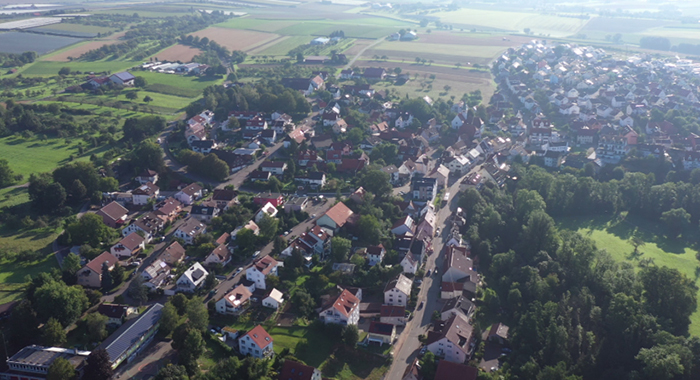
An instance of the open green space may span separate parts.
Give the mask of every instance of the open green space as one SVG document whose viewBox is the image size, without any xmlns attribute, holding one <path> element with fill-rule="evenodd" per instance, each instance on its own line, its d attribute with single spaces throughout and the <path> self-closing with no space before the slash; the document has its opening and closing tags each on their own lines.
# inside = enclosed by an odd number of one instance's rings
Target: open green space
<svg viewBox="0 0 700 380">
<path fill-rule="evenodd" d="M 24 75 L 52 76 L 57 74 L 60 69 L 64 67 L 70 67 L 72 71 L 91 72 L 111 72 L 113 73 L 126 70 L 142 63 L 139 61 L 129 61 L 105 59 L 100 61 L 80 61 L 66 62 L 44 61 L 38 61 L 28 66 L 20 71 Z"/>
<path fill-rule="evenodd" d="M 281 40 L 277 43 L 264 49 L 255 55 L 276 55 L 280 56 L 285 55 L 291 50 L 299 46 L 304 44 L 308 44 L 313 38 L 310 36 L 288 36 Z"/>
<path fill-rule="evenodd" d="M 73 139 L 69 140 L 70 144 L 66 144 L 65 139 L 48 139 L 43 141 L 38 137 L 34 137 L 26 139 L 18 136 L 9 136 L 0 139 L 0 159 L 6 159 L 12 169 L 15 173 L 24 175 L 26 180 L 30 174 L 51 171 L 60 165 L 67 163 L 71 155 L 78 156 L 78 142 L 81 140 Z M 81 159 L 88 159 L 89 155 L 85 155 Z"/>
<path fill-rule="evenodd" d="M 463 8 L 459 10 L 433 13 L 430 15 L 440 18 L 441 22 L 457 26 L 461 26 L 479 28 L 479 27 L 498 30 L 516 31 L 521 32 L 526 28 L 530 28 L 533 33 L 538 34 L 550 35 L 554 37 L 563 37 L 574 33 L 585 25 L 589 21 L 582 19 L 524 12 L 514 12 Z"/>
<path fill-rule="evenodd" d="M 200 96 L 205 88 L 220 83 L 223 79 L 213 79 L 205 77 L 187 76 L 161 73 L 146 71 L 133 71 L 132 74 L 143 77 L 147 82 L 146 89 L 151 91 L 169 95 L 192 98 Z"/>
<path fill-rule="evenodd" d="M 385 41 L 373 49 L 378 51 L 385 52 L 389 56 L 391 51 L 404 52 L 416 52 L 417 56 L 424 54 L 445 54 L 454 56 L 458 56 L 482 58 L 491 58 L 496 56 L 506 49 L 500 46 L 468 45 L 440 44 L 432 44 L 416 42 Z"/>
<path fill-rule="evenodd" d="M 278 34 L 287 35 L 303 35 L 326 36 L 334 31 L 341 30 L 344 32 L 346 37 L 361 38 L 367 38 L 374 39 L 383 37 L 397 31 L 397 27 L 380 27 L 370 24 L 342 23 L 333 22 L 301 21 L 297 23 L 274 31 Z"/>
<path fill-rule="evenodd" d="M 656 266 L 665 266 L 676 269 L 697 282 L 698 278 L 695 271 L 699 263 L 696 257 L 697 251 L 689 247 L 683 239 L 669 239 L 656 233 L 663 230 L 663 226 L 651 223 L 644 220 L 626 215 L 622 215 L 616 219 L 608 216 L 588 217 L 574 217 L 558 218 L 557 222 L 560 228 L 576 231 L 594 241 L 599 249 L 605 250 L 615 259 L 619 261 L 629 261 L 635 264 L 641 260 L 650 259 Z M 696 311 L 691 317 L 690 334 L 696 336 L 700 336 L 700 311 Z M 646 243 L 638 249 L 639 253 L 634 255 L 634 249 L 628 240 L 633 236 L 638 236 Z"/>
</svg>

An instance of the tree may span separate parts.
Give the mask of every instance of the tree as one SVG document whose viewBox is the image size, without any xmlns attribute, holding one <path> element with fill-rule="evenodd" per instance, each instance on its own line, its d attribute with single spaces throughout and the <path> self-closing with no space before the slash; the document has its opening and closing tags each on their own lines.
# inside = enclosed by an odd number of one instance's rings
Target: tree
<svg viewBox="0 0 700 380">
<path fill-rule="evenodd" d="M 77 271 L 81 269 L 81 260 L 79 256 L 71 252 L 64 258 L 63 263 L 63 267 L 62 265 L 63 272 L 68 274 L 73 277 Z"/>
<path fill-rule="evenodd" d="M 73 380 L 76 378 L 77 374 L 73 365 L 66 359 L 62 357 L 58 357 L 53 361 L 48 370 L 46 380 Z"/>
<path fill-rule="evenodd" d="M 537 252 L 544 251 L 553 254 L 556 250 L 558 242 L 557 232 L 552 218 L 543 211 L 536 211 L 531 213 L 526 225 L 523 228 L 521 236 L 521 251 L 529 261 Z"/>
<path fill-rule="evenodd" d="M 436 359 L 435 355 L 431 352 L 427 351 L 423 356 L 420 362 L 420 372 L 425 379 L 430 379 L 434 378 L 437 368 Z"/>
<path fill-rule="evenodd" d="M 347 345 L 351 347 L 355 347 L 359 339 L 359 331 L 356 325 L 348 325 L 343 328 L 342 335 L 343 342 Z"/>
<path fill-rule="evenodd" d="M 696 310 L 698 289 L 694 282 L 684 274 L 675 269 L 666 267 L 646 266 L 640 273 L 641 281 L 644 288 L 644 303 L 649 313 L 656 316 L 663 327 L 674 334 L 686 334 L 690 322 L 690 315 Z"/>
<path fill-rule="evenodd" d="M 350 240 L 337 236 L 332 238 L 331 243 L 331 252 L 334 262 L 344 262 L 348 257 L 352 245 Z"/>
<path fill-rule="evenodd" d="M 89 305 L 87 297 L 81 287 L 77 286 L 68 286 L 64 283 L 60 281 L 51 281 L 36 289 L 34 297 L 36 301 L 35 305 L 37 313 L 41 320 L 47 320 L 52 317 L 56 319 L 63 325 L 69 325 L 75 321 Z"/>
<path fill-rule="evenodd" d="M 143 88 L 147 86 L 147 81 L 144 77 L 138 76 L 134 78 L 134 86 L 138 87 L 139 88 Z"/>
<path fill-rule="evenodd" d="M 364 168 L 360 173 L 360 178 L 359 183 L 363 188 L 379 197 L 391 196 L 393 187 L 390 182 L 390 178 L 389 174 L 377 169 Z"/>
<path fill-rule="evenodd" d="M 670 238 L 678 238 L 684 230 L 686 226 L 690 224 L 690 215 L 685 209 L 681 208 L 675 208 L 662 213 L 661 216 L 661 222 L 667 226 L 668 232 Z"/>
<path fill-rule="evenodd" d="M 66 333 L 62 325 L 57 319 L 53 318 L 49 318 L 49 319 L 42 329 L 42 343 L 46 346 L 50 347 L 55 346 L 62 346 L 66 343 L 67 337 Z"/>
<path fill-rule="evenodd" d="M 118 285 L 122 283 L 124 281 L 125 271 L 123 266 L 122 265 L 116 264 L 110 273 L 114 285 Z"/>
<path fill-rule="evenodd" d="M 177 309 L 172 302 L 168 302 L 163 306 L 160 322 L 159 332 L 164 336 L 166 336 L 173 332 L 180 323 L 181 318 L 178 313 Z"/>
<path fill-rule="evenodd" d="M 297 312 L 301 317 L 311 318 L 314 316 L 316 304 L 310 294 L 305 291 L 301 290 L 297 290 L 292 297 L 291 304 Z"/>
<path fill-rule="evenodd" d="M 147 95 L 143 99 L 144 102 L 148 104 L 149 103 L 154 100 L 153 98 Z"/>
<path fill-rule="evenodd" d="M 29 299 L 26 299 L 19 302 L 14 308 L 9 319 L 9 330 L 12 341 L 19 346 L 25 346 L 36 342 L 37 337 L 39 337 L 40 333 L 38 326 L 39 322 L 36 311 L 32 307 Z M 31 290 L 29 287 L 26 292 L 28 298 Z"/>
<path fill-rule="evenodd" d="M 138 98 L 138 92 L 136 91 L 130 91 L 126 93 L 125 97 L 130 100 L 134 100 Z"/>
<path fill-rule="evenodd" d="M 148 299 L 148 288 L 143 284 L 143 280 L 142 276 L 136 276 L 131 282 L 127 290 L 127 295 L 133 299 L 139 305 L 144 302 Z"/>
<path fill-rule="evenodd" d="M 689 374 L 693 366 L 693 353 L 686 347 L 676 344 L 670 345 L 659 345 L 649 348 L 642 348 L 634 359 L 641 361 L 644 367 L 643 371 L 646 379 L 663 380 L 669 380 L 674 379 L 681 375 Z"/>
<path fill-rule="evenodd" d="M 364 242 L 368 244 L 373 245 L 379 244 L 380 239 L 382 235 L 382 231 L 380 223 L 375 216 L 371 215 L 362 215 L 359 220 L 357 226 L 357 234 L 360 239 Z"/>
<path fill-rule="evenodd" d="M 208 311 L 205 305 L 200 298 L 194 297 L 188 301 L 186 309 L 186 314 L 188 319 L 188 323 L 190 326 L 199 330 L 202 332 L 206 332 L 209 324 L 209 316 Z"/>
<path fill-rule="evenodd" d="M 546 204 L 544 200 L 540 195 L 540 194 L 533 190 L 529 190 L 521 189 L 515 194 L 514 205 L 516 209 L 516 214 L 519 220 L 523 222 L 528 219 L 531 213 L 535 211 L 544 211 L 546 208 Z"/>
<path fill-rule="evenodd" d="M 145 169 L 150 169 L 159 172 L 163 172 L 165 168 L 165 164 L 163 158 L 163 152 L 160 146 L 153 142 L 143 142 L 132 152 L 130 161 L 138 172 L 142 171 Z"/>
<path fill-rule="evenodd" d="M 0 159 L 0 189 L 11 185 L 16 182 L 16 176 L 12 169 L 9 166 L 9 162 L 5 159 Z"/>
<path fill-rule="evenodd" d="M 188 376 L 186 368 L 179 365 L 169 364 L 160 370 L 154 380 L 189 380 L 189 376 Z"/>
<path fill-rule="evenodd" d="M 103 348 L 93 350 L 87 358 L 83 374 L 83 379 L 111 379 L 114 374 L 111 364 L 108 352 Z"/>
<path fill-rule="evenodd" d="M 97 312 L 88 314 L 85 320 L 89 336 L 92 342 L 101 342 L 107 335 L 107 331 L 106 326 L 108 321 L 108 317 Z"/>
<path fill-rule="evenodd" d="M 182 364 L 187 370 L 188 374 L 193 375 L 197 369 L 197 359 L 204 353 L 205 345 L 199 330 L 190 326 L 187 324 L 182 324 L 173 334 L 173 348 L 177 349 L 178 357 L 178 363 Z"/>
<path fill-rule="evenodd" d="M 202 169 L 207 168 L 201 172 L 208 177 L 217 181 L 221 181 L 225 180 L 228 175 L 230 170 L 228 164 L 224 161 L 220 159 L 214 154 L 209 154 L 204 157 L 201 163 Z"/>
<path fill-rule="evenodd" d="M 634 253 L 635 257 L 638 253 L 639 246 L 640 247 L 641 247 L 645 245 L 645 244 L 644 240 L 640 237 L 636 235 L 634 235 L 628 240 L 629 244 L 633 246 L 634 248 Z"/>
<path fill-rule="evenodd" d="M 67 196 L 65 189 L 61 184 L 52 182 L 51 174 L 45 173 L 44 174 L 36 175 L 32 174 L 30 177 L 28 191 L 33 208 L 43 214 L 55 212 L 59 210 L 64 206 Z"/>
<path fill-rule="evenodd" d="M 114 263 L 110 263 L 106 261 L 102 264 L 101 282 L 101 286 L 104 291 L 110 291 L 114 284 L 112 277 L 112 275 L 109 268 L 110 264 L 114 266 Z M 117 262 L 116 265 L 120 265 Z"/>
<path fill-rule="evenodd" d="M 71 71 L 70 67 L 62 67 L 58 72 L 58 74 L 62 76 L 66 76 L 70 74 L 71 72 Z"/>
<path fill-rule="evenodd" d="M 95 247 L 99 246 L 102 242 L 110 242 L 114 235 L 114 231 L 104 224 L 102 217 L 96 214 L 88 213 L 76 221 L 66 226 L 66 232 L 69 234 L 71 239 L 70 244 L 77 245 L 88 244 Z"/>
<path fill-rule="evenodd" d="M 258 224 L 260 231 L 260 236 L 264 238 L 266 242 L 273 238 L 277 234 L 279 223 L 279 219 L 273 218 L 266 214 L 262 218 Z"/>
</svg>

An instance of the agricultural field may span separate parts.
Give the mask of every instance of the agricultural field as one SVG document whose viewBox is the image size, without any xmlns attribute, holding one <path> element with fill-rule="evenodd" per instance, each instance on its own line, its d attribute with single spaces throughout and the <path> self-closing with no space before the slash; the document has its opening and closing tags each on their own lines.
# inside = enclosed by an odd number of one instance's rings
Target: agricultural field
<svg viewBox="0 0 700 380">
<path fill-rule="evenodd" d="M 176 44 L 161 51 L 154 55 L 154 57 L 161 61 L 173 61 L 190 62 L 194 56 L 200 54 L 201 50 L 197 48 L 180 44 Z"/>
<path fill-rule="evenodd" d="M 229 49 L 231 51 L 238 50 L 247 51 L 280 37 L 279 35 L 275 34 L 261 32 L 214 27 L 204 29 L 191 34 L 201 38 L 206 37 Z"/>
<path fill-rule="evenodd" d="M 63 31 L 80 33 L 99 34 L 109 33 L 115 28 L 104 27 L 92 25 L 87 25 L 74 23 L 70 23 L 62 22 L 64 23 L 50 25 L 45 27 L 35 28 L 37 30 L 42 30 L 47 29 L 53 31 Z"/>
<path fill-rule="evenodd" d="M 651 259 L 658 266 L 665 266 L 676 269 L 693 279 L 698 280 L 695 270 L 700 263 L 696 257 L 697 251 L 689 247 L 679 239 L 668 239 L 657 234 L 661 226 L 653 225 L 648 222 L 628 217 L 611 220 L 609 217 L 588 218 L 584 217 L 576 218 L 557 218 L 558 227 L 575 231 L 594 240 L 600 249 L 605 249 L 616 261 L 630 261 L 634 266 L 642 259 Z M 700 336 L 700 309 L 691 316 L 690 335 Z M 639 236 L 645 241 L 644 245 L 639 247 L 639 255 L 633 255 L 633 248 L 628 241 L 635 234 Z"/>
<path fill-rule="evenodd" d="M 133 75 L 144 77 L 148 84 L 145 89 L 171 95 L 194 98 L 198 97 L 206 87 L 220 83 L 222 80 L 210 79 L 205 77 L 185 76 L 173 74 L 168 74 L 145 71 L 133 71 Z"/>
<path fill-rule="evenodd" d="M 550 15 L 522 12 L 511 12 L 491 10 L 471 9 L 464 8 L 456 11 L 437 12 L 430 15 L 440 18 L 441 22 L 454 25 L 456 27 L 483 30 L 496 30 L 512 32 L 521 32 L 526 28 L 530 28 L 533 33 L 547 35 L 554 37 L 564 37 L 574 34 L 586 24 L 588 20 Z"/>
<path fill-rule="evenodd" d="M 38 61 L 21 70 L 23 75 L 28 75 L 51 76 L 56 75 L 61 68 L 68 66 L 74 71 L 89 72 L 119 72 L 141 64 L 141 61 L 114 60 L 106 59 L 99 61 L 74 61 L 67 65 L 66 62 L 58 61 Z"/>
<path fill-rule="evenodd" d="M 270 20 L 251 18 L 236 18 L 213 26 L 218 27 L 236 29 L 245 29 L 266 32 L 275 32 L 283 28 L 296 24 L 297 21 Z"/>
<path fill-rule="evenodd" d="M 97 49 L 105 45 L 109 45 L 120 42 L 116 40 L 93 40 L 84 42 L 42 57 L 42 60 L 46 61 L 65 62 L 69 62 L 71 58 L 79 58 L 82 54 L 92 50 Z"/>
<path fill-rule="evenodd" d="M 0 34 L 0 52 L 11 53 L 22 53 L 28 51 L 34 51 L 38 54 L 42 54 L 74 44 L 84 39 L 70 37 L 36 34 L 32 33 L 14 32 L 5 32 Z"/>
</svg>

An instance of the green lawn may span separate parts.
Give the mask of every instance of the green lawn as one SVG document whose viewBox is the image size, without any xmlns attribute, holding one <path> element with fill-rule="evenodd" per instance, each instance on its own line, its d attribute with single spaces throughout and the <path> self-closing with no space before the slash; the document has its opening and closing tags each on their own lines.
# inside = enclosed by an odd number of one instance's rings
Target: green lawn
<svg viewBox="0 0 700 380">
<path fill-rule="evenodd" d="M 575 18 L 563 17 L 552 15 L 544 15 L 535 13 L 474 9 L 463 8 L 456 11 L 449 11 L 432 13 L 431 16 L 439 17 L 442 22 L 448 24 L 455 24 L 455 27 L 460 26 L 479 28 L 479 27 L 491 29 L 522 32 L 526 28 L 530 28 L 534 34 L 541 34 L 550 35 L 554 37 L 563 37 L 573 34 L 585 25 L 589 21 Z"/>
<path fill-rule="evenodd" d="M 0 158 L 6 159 L 15 173 L 24 175 L 26 180 L 30 174 L 34 173 L 51 171 L 58 166 L 68 162 L 69 156 L 73 155 L 78 156 L 78 139 L 70 139 L 70 144 L 66 144 L 64 139 L 50 139 L 43 141 L 36 137 L 28 139 L 24 139 L 20 137 L 9 136 L 9 137 L 0 138 Z M 81 159 L 88 159 L 89 155 L 84 155 Z"/>
<path fill-rule="evenodd" d="M 631 217 L 612 220 L 608 217 L 602 216 L 599 217 L 561 218 L 557 219 L 558 227 L 577 231 L 583 235 L 588 237 L 595 241 L 598 248 L 606 250 L 614 258 L 619 261 L 638 261 L 644 259 L 652 259 L 657 266 L 665 266 L 676 269 L 685 274 L 690 278 L 698 280 L 695 274 L 695 270 L 699 263 L 696 257 L 696 251 L 688 246 L 682 239 L 668 239 L 657 234 L 664 226 L 652 224 L 646 221 Z M 696 311 L 691 317 L 690 335 L 700 336 L 700 311 Z M 628 243 L 629 238 L 636 234 L 645 241 L 645 245 L 639 247 L 640 254 L 635 257 L 633 253 L 633 247 Z"/>
<path fill-rule="evenodd" d="M 192 98 L 200 96 L 205 88 L 214 85 L 221 83 L 223 79 L 214 79 L 206 77 L 186 76 L 145 71 L 134 71 L 133 75 L 143 77 L 147 82 L 147 88 L 145 89 L 165 94 Z"/>
<path fill-rule="evenodd" d="M 126 70 L 130 68 L 141 64 L 143 62 L 137 61 L 133 61 L 111 60 L 107 59 L 105 60 L 88 62 L 88 61 L 59 62 L 57 61 L 38 61 L 28 66 L 20 71 L 24 75 L 52 76 L 57 74 L 60 69 L 64 67 L 70 67 L 73 71 L 92 72 L 111 72 L 113 73 Z"/>
</svg>

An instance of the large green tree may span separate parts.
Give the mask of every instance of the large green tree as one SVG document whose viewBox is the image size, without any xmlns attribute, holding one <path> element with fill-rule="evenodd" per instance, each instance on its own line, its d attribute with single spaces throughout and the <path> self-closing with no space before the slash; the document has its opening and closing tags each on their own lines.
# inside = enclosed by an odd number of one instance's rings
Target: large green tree
<svg viewBox="0 0 700 380">
<path fill-rule="evenodd" d="M 392 195 L 392 190 L 393 188 L 390 182 L 390 175 L 378 169 L 373 169 L 365 168 L 360 173 L 359 184 L 366 190 L 374 194 L 378 197 L 384 197 Z"/>
<path fill-rule="evenodd" d="M 66 359 L 62 357 L 58 357 L 53 361 L 48 370 L 46 380 L 73 380 L 77 378 L 77 373 L 73 365 Z"/>
<path fill-rule="evenodd" d="M 186 315 L 188 319 L 188 324 L 192 327 L 197 329 L 202 332 L 206 332 L 209 324 L 209 316 L 208 311 L 206 306 L 199 297 L 194 297 L 188 301 L 186 309 Z"/>
<path fill-rule="evenodd" d="M 13 184 L 16 182 L 16 175 L 10 167 L 8 161 L 5 159 L 0 159 L 0 188 L 3 188 Z"/>
<path fill-rule="evenodd" d="M 644 290 L 644 301 L 649 313 L 656 316 L 663 327 L 674 334 L 682 334 L 686 333 L 690 323 L 690 315 L 697 309 L 697 295 L 698 289 L 695 282 L 682 273 L 675 269 L 664 267 L 649 266 L 642 269 L 640 275 Z"/>
<path fill-rule="evenodd" d="M 188 380 L 190 379 L 187 372 L 186 368 L 179 365 L 169 364 L 160 370 L 154 380 Z"/>
<path fill-rule="evenodd" d="M 69 235 L 71 239 L 71 244 L 76 245 L 88 244 L 94 247 L 98 247 L 103 242 L 108 243 L 114 238 L 115 234 L 113 230 L 104 224 L 102 217 L 96 214 L 88 213 L 73 223 L 66 226 L 66 231 Z"/>
<path fill-rule="evenodd" d="M 66 343 L 67 339 L 67 335 L 62 325 L 57 319 L 53 318 L 49 318 L 49 319 L 42 329 L 42 343 L 46 346 L 50 347 L 55 346 L 62 346 Z"/>
<path fill-rule="evenodd" d="M 108 317 L 99 313 L 89 313 L 85 319 L 85 322 L 90 340 L 93 342 L 100 342 L 107 337 L 107 327 Z"/>
<path fill-rule="evenodd" d="M 108 352 L 102 348 L 92 350 L 86 361 L 83 374 L 83 379 L 112 379 L 114 372 L 112 368 Z"/>
<path fill-rule="evenodd" d="M 47 320 L 52 317 L 56 319 L 64 325 L 68 325 L 74 322 L 88 306 L 89 302 L 82 288 L 78 286 L 68 286 L 61 281 L 52 281 L 38 288 L 35 293 L 35 305 L 37 313 L 40 319 Z"/>
<path fill-rule="evenodd" d="M 690 214 L 681 208 L 677 208 L 662 212 L 660 221 L 667 227 L 668 235 L 671 238 L 677 238 L 690 223 Z"/>
<path fill-rule="evenodd" d="M 334 262 L 343 262 L 347 259 L 351 249 L 351 241 L 342 237 L 336 236 L 331 239 L 331 253 Z"/>
</svg>

